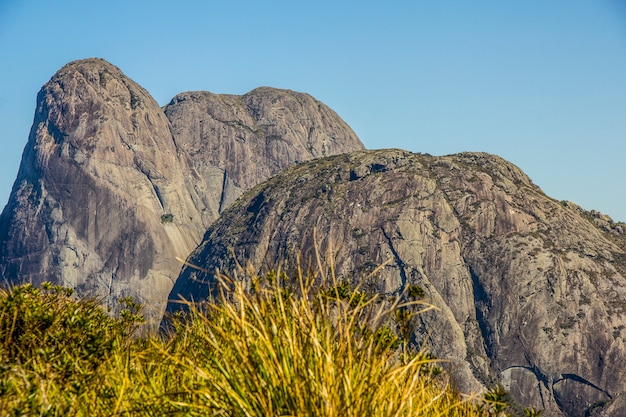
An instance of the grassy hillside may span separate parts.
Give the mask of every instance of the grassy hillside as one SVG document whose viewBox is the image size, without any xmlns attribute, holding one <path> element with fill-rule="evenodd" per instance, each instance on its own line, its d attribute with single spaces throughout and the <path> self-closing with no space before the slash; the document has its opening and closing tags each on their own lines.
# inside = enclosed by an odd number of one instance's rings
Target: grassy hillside
<svg viewBox="0 0 626 417">
<path fill-rule="evenodd" d="M 495 390 L 479 398 L 459 395 L 451 388 L 446 374 L 426 352 L 413 349 L 401 335 L 403 326 L 408 326 L 412 317 L 429 306 L 421 301 L 419 289 L 414 288 L 400 300 L 383 300 L 334 280 L 332 272 L 327 275 L 297 273 L 292 278 L 279 272 L 260 276 L 249 275 L 248 285 L 222 276 L 219 302 L 201 307 L 189 306 L 172 320 L 172 330 L 168 335 L 136 336 L 141 317 L 137 306 L 130 299 L 119 317 L 113 318 L 98 307 L 97 300 L 77 300 L 69 289 L 48 285 L 40 289 L 27 285 L 0 292 L 0 408 L 2 415 L 91 416 L 143 415 L 150 416 L 172 415 L 283 416 L 503 416 L 505 393 Z"/>
</svg>

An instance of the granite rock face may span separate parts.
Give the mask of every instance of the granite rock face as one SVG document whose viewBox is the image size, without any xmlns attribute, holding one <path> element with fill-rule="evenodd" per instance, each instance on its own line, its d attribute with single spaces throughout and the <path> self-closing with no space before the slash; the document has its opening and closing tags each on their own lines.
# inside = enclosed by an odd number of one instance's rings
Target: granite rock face
<svg viewBox="0 0 626 417">
<path fill-rule="evenodd" d="M 266 88 L 253 92 L 243 98 L 215 96 L 208 93 L 192 93 L 179 95 L 164 111 L 144 89 L 127 77 L 116 67 L 101 59 L 88 59 L 70 63 L 57 72 L 38 94 L 34 121 L 9 202 L 0 216 L 0 279 L 11 284 L 48 281 L 77 289 L 79 294 L 100 297 L 114 311 L 120 297 L 131 296 L 146 306 L 148 316 L 158 321 L 163 313 L 168 295 L 181 267 L 177 257 L 184 259 L 197 246 L 207 228 L 230 202 L 245 189 L 262 181 L 291 163 L 337 152 L 363 149 L 362 144 L 346 124 L 326 107 L 307 95 Z M 310 116 L 296 127 L 290 110 Z M 228 118 L 232 111 L 246 122 L 239 124 Z M 206 120 L 208 131 L 194 130 Z M 240 108 L 233 108 L 231 101 L 248 103 Z M 211 98 L 197 105 L 192 97 Z M 290 107 L 292 102 L 300 103 L 303 108 Z M 252 127 L 258 135 L 249 133 Z"/>
<path fill-rule="evenodd" d="M 106 297 L 107 306 L 115 309 L 118 298 L 130 295 L 151 308 L 173 284 L 179 265 L 174 257 L 186 254 L 202 235 L 199 210 L 186 190 L 186 162 L 177 149 L 170 131 L 170 124 L 158 105 L 147 92 L 107 62 L 94 59 L 70 63 L 56 73 L 38 94 L 35 118 L 9 202 L 2 214 L 0 237 L 0 270 L 3 280 L 13 283 L 50 281 L 77 289 L 80 294 Z M 172 222 L 161 221 L 167 215 L 171 216 Z"/>
<path fill-rule="evenodd" d="M 622 399 L 626 390 L 626 241 L 623 235 L 598 225 L 597 216 L 588 215 L 574 205 L 549 199 L 520 169 L 495 156 L 475 152 L 439 157 L 394 150 L 356 152 L 293 166 L 244 194 L 209 229 L 203 241 L 187 261 L 210 270 L 234 271 L 236 262 L 270 268 L 281 260 L 302 257 L 304 263 L 313 250 L 315 229 L 318 247 L 325 249 L 331 243 L 338 250 L 335 259 L 337 273 L 348 280 L 362 275 L 389 258 L 392 262 L 376 277 L 376 290 L 384 294 L 400 294 L 409 285 L 419 285 L 439 310 L 425 313 L 415 333 L 416 342 L 426 341 L 435 355 L 451 361 L 449 367 L 460 389 L 471 392 L 500 381 L 520 404 L 546 410 L 544 416 L 626 415 Z M 213 283 L 212 274 L 185 267 L 169 298 L 206 299 Z"/>
<path fill-rule="evenodd" d="M 364 149 L 358 138 L 346 123 L 328 107 L 307 94 L 265 87 L 260 87 L 242 96 L 217 94 L 206 92 L 188 92 L 177 95 L 163 110 L 171 122 L 173 135 L 180 150 L 188 155 L 194 170 L 201 178 L 193 180 L 193 186 L 205 200 L 205 205 L 210 208 L 207 221 L 212 222 L 221 211 L 244 191 L 293 164 L 316 158 Z"/>
</svg>

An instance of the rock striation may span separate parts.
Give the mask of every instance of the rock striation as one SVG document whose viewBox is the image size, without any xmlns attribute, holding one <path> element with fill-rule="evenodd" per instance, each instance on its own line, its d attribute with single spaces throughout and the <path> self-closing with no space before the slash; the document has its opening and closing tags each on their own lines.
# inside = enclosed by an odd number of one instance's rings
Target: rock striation
<svg viewBox="0 0 626 417">
<path fill-rule="evenodd" d="M 0 216 L 0 279 L 9 284 L 52 282 L 77 289 L 79 294 L 100 297 L 110 309 L 116 310 L 119 298 L 131 296 L 146 306 L 149 317 L 160 320 L 170 291 L 180 270 L 179 257 L 185 258 L 197 246 L 207 228 L 240 193 L 293 163 L 335 153 L 363 149 L 363 145 L 349 127 L 332 111 L 306 94 L 268 88 L 258 89 L 242 97 L 215 95 L 203 92 L 180 94 L 163 110 L 146 90 L 127 77 L 116 67 L 101 59 L 88 59 L 69 63 L 55 74 L 38 94 L 34 121 L 9 202 Z"/>
<path fill-rule="evenodd" d="M 389 258 L 391 262 L 376 277 L 373 288 L 383 294 L 400 294 L 410 285 L 418 285 L 440 310 L 424 314 L 414 336 L 417 344 L 425 341 L 434 354 L 451 362 L 449 368 L 461 390 L 472 391 L 500 382 L 520 404 L 546 410 L 544 416 L 626 415 L 623 400 L 626 388 L 626 239 L 617 224 L 607 228 L 608 219 L 582 211 L 575 205 L 550 199 L 517 167 L 493 155 L 470 153 L 436 157 L 397 150 L 361 151 L 293 166 L 252 189 L 230 206 L 208 230 L 203 241 L 187 261 L 210 270 L 234 271 L 237 263 L 270 268 L 282 260 L 311 255 L 315 245 L 338 248 L 334 261 L 337 273 L 346 279 L 362 276 Z M 190 267 L 184 268 L 169 298 L 206 299 L 213 284 L 213 275 Z M 175 310 L 177 305 L 173 300 L 168 309 Z"/>
</svg>

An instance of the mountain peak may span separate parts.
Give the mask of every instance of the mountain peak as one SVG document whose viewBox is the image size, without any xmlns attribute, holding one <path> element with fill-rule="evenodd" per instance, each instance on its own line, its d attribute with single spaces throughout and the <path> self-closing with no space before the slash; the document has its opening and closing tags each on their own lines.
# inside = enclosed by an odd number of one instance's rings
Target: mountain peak
<svg viewBox="0 0 626 417">
<path fill-rule="evenodd" d="M 102 59 L 91 58 L 67 63 L 40 89 L 33 125 L 11 197 L 0 218 L 0 278 L 11 283 L 49 281 L 77 289 L 80 295 L 102 297 L 114 310 L 118 299 L 130 295 L 153 310 L 148 315 L 158 321 L 165 307 L 166 298 L 180 270 L 179 256 L 183 258 L 199 243 L 206 228 L 241 192 L 294 163 L 326 154 L 362 149 L 362 144 L 346 124 L 318 103 L 312 104 L 301 101 L 302 107 L 293 110 L 307 115 L 308 119 L 296 122 L 297 115 L 288 109 L 273 110 L 272 104 L 284 100 L 284 90 L 260 89 L 247 104 L 247 96 L 219 96 L 203 92 L 181 94 L 162 110 L 146 90 L 122 73 L 120 69 Z"/>
</svg>

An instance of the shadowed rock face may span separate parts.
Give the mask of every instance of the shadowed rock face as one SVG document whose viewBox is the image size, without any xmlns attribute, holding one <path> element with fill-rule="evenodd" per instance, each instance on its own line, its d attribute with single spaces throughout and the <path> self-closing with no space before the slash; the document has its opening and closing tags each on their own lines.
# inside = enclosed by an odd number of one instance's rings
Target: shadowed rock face
<svg viewBox="0 0 626 417">
<path fill-rule="evenodd" d="M 237 195 L 297 160 L 302 161 L 331 153 L 362 149 L 362 144 L 346 124 L 326 107 L 305 94 L 264 88 L 242 97 L 192 93 L 179 95 L 164 111 L 146 91 L 108 62 L 98 59 L 88 59 L 70 63 L 57 72 L 38 94 L 35 118 L 9 202 L 0 217 L 0 279 L 13 284 L 48 281 L 76 288 L 81 295 L 93 295 L 103 298 L 109 308 L 117 309 L 117 299 L 130 295 L 145 305 L 149 316 L 160 319 L 169 293 L 180 270 L 179 257 L 185 258 L 197 245 L 206 229 Z M 297 126 L 292 111 L 309 115 Z M 239 124 L 228 116 L 233 112 L 245 122 Z M 195 131 L 197 124 L 208 129 Z M 231 102 L 246 103 L 237 108 Z"/>
<path fill-rule="evenodd" d="M 339 248 L 335 260 L 337 273 L 348 278 L 362 275 L 389 258 L 393 261 L 378 274 L 377 290 L 386 294 L 399 294 L 408 285 L 419 285 L 440 311 L 425 313 L 415 336 L 419 343 L 429 333 L 428 345 L 438 357 L 451 360 L 450 368 L 462 390 L 474 390 L 499 380 L 521 404 L 547 410 L 545 416 L 583 416 L 593 410 L 598 415 L 624 415 L 623 401 L 626 370 L 626 259 L 624 234 L 606 232 L 577 207 L 549 198 L 512 164 L 492 155 L 472 153 L 435 157 L 394 150 L 356 152 L 293 166 L 243 195 L 209 228 L 202 243 L 187 261 L 211 270 L 233 271 L 236 262 L 270 267 L 281 260 L 312 253 L 314 228 L 318 246 Z M 184 297 L 197 300 L 206 299 L 213 276 L 192 268 L 184 268 L 169 298 Z"/>
<path fill-rule="evenodd" d="M 79 293 L 106 297 L 109 307 L 115 308 L 117 298 L 130 295 L 152 307 L 171 287 L 179 266 L 175 258 L 189 252 L 201 235 L 200 210 L 186 190 L 184 172 L 188 170 L 171 135 L 169 122 L 157 104 L 144 89 L 123 75 L 119 69 L 101 60 L 92 59 L 70 63 L 53 76 L 38 94 L 35 118 L 10 200 L 2 215 L 0 238 L 0 271 L 3 279 L 12 283 L 49 281 L 78 289 Z M 160 217 L 170 213 L 176 221 L 164 225 Z"/>
</svg>

